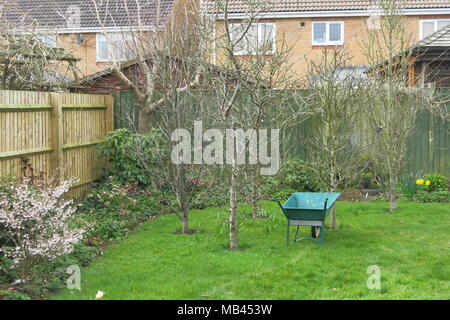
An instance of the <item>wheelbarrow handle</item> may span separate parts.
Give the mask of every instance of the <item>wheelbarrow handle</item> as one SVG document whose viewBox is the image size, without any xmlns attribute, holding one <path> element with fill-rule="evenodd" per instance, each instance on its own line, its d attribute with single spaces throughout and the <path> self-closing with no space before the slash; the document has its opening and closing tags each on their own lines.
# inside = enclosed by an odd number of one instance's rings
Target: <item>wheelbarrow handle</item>
<svg viewBox="0 0 450 320">
<path fill-rule="evenodd" d="M 326 198 L 324 205 L 324 211 L 326 211 L 327 210 L 328 198 Z"/>
<path fill-rule="evenodd" d="M 283 206 L 281 204 L 280 200 L 273 198 L 271 198 L 270 201 L 272 201 L 277 202 L 283 212 L 284 212 Z"/>
</svg>

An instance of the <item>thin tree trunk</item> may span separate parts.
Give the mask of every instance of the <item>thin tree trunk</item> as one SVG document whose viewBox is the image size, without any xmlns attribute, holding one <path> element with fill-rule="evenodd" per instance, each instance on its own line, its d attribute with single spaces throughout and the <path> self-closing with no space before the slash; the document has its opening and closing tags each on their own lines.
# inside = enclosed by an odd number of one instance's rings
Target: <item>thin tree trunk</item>
<svg viewBox="0 0 450 320">
<path fill-rule="evenodd" d="M 237 189 L 236 191 L 237 169 L 236 164 L 234 159 L 231 172 L 230 187 L 230 215 L 229 219 L 230 229 L 230 250 L 238 250 L 238 232 L 237 209 Z"/>
<path fill-rule="evenodd" d="M 189 223 L 188 214 L 184 213 L 183 214 L 181 217 L 182 223 L 182 233 L 184 234 L 188 234 L 192 231 L 189 228 Z"/>
<path fill-rule="evenodd" d="M 258 202 L 255 197 L 253 197 L 252 202 L 252 217 L 254 218 L 258 218 L 259 211 L 259 207 Z"/>
<path fill-rule="evenodd" d="M 389 193 L 389 206 L 390 204 L 389 211 L 392 212 L 393 212 L 397 210 L 397 202 L 396 183 L 396 179 L 391 176 L 390 178 Z"/>
<path fill-rule="evenodd" d="M 338 229 L 337 223 L 336 210 L 335 206 L 333 204 L 333 206 L 331 210 L 331 229 L 335 230 Z"/>
<path fill-rule="evenodd" d="M 177 175 L 177 183 L 176 188 L 177 188 L 176 192 L 181 212 L 180 218 L 182 223 L 182 234 L 190 234 L 189 223 L 189 209 L 186 191 L 186 178 L 184 165 L 176 165 Z"/>
<path fill-rule="evenodd" d="M 258 218 L 260 209 L 259 202 L 259 201 L 261 197 L 260 174 L 260 166 L 256 165 L 254 170 L 254 182 L 252 185 L 252 193 L 251 197 L 252 207 L 252 217 L 254 218 Z"/>
<path fill-rule="evenodd" d="M 334 193 L 337 189 L 336 172 L 336 157 L 334 152 L 332 155 L 332 161 L 330 173 L 330 183 L 331 189 L 330 191 Z M 330 229 L 334 230 L 338 229 L 336 211 L 336 209 L 334 205 L 331 210 L 331 224 Z"/>
<path fill-rule="evenodd" d="M 185 234 L 190 234 L 191 232 L 190 228 L 189 227 L 189 208 L 186 203 L 186 197 L 184 193 L 178 194 L 178 196 L 180 199 L 179 198 L 180 204 L 181 213 L 180 217 L 182 224 L 182 233 Z M 181 194 L 181 198 L 180 196 Z"/>
</svg>

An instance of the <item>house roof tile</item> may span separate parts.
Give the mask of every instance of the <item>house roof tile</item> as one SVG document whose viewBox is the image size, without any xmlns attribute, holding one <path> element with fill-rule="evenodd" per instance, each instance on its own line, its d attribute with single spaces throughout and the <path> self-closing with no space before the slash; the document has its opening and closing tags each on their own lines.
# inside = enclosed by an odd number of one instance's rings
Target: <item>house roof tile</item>
<svg viewBox="0 0 450 320">
<path fill-rule="evenodd" d="M 254 3 L 261 2 L 261 8 L 264 6 L 267 7 L 260 11 L 281 12 L 291 12 L 314 11 L 328 11 L 351 10 L 366 10 L 376 5 L 377 1 L 371 0 L 269 0 L 257 0 L 250 3 Z M 450 8 L 450 4 L 449 0 L 399 0 L 404 8 L 410 9 L 437 8 Z M 228 3 L 228 13 L 244 13 L 255 6 L 249 7 L 249 1 L 243 0 L 230 0 Z M 209 12 L 217 12 L 217 6 L 222 7 L 224 2 L 220 5 L 221 2 L 216 0 L 204 0 L 205 9 Z"/>
<path fill-rule="evenodd" d="M 0 5 L 0 15 L 4 22 L 17 27 L 18 26 L 26 27 L 30 25 L 36 25 L 42 28 L 53 28 L 64 29 L 110 27 L 141 26 L 149 26 L 156 27 L 164 24 L 172 9 L 175 0 L 97 0 L 98 7 L 94 6 L 92 0 L 9 0 Z"/>
<path fill-rule="evenodd" d="M 414 47 L 416 48 L 423 47 L 448 47 L 450 50 L 450 25 L 447 25 L 434 33 L 418 42 Z"/>
</svg>

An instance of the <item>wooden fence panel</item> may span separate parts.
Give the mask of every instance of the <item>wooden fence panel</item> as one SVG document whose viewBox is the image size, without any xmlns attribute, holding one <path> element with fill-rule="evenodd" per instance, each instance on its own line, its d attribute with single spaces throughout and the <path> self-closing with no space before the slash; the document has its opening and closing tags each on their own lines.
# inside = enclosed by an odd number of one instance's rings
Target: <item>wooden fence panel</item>
<svg viewBox="0 0 450 320">
<path fill-rule="evenodd" d="M 427 111 L 423 111 L 418 114 L 416 126 L 410 139 L 408 147 L 408 153 L 406 167 L 404 171 L 405 175 L 415 175 L 431 173 L 438 173 L 443 174 L 450 178 L 450 122 L 444 121 L 438 117 L 431 114 Z M 314 134 L 316 124 L 313 118 L 310 118 L 305 121 L 299 123 L 293 127 L 289 128 L 289 132 L 285 134 L 287 138 L 281 140 L 282 146 L 283 155 L 295 156 L 303 158 L 308 158 L 308 153 L 306 143 L 309 137 Z M 115 92 L 115 120 L 116 128 L 127 128 L 132 130 L 137 127 L 138 121 L 138 115 L 133 96 L 130 92 Z M 361 139 L 370 128 L 369 124 L 361 120 L 355 130 L 352 140 Z M 441 89 L 443 94 L 447 96 L 450 95 L 450 89 Z M 214 106 L 214 101 L 212 101 L 210 106 Z M 450 102 L 447 107 L 450 109 Z"/>
<path fill-rule="evenodd" d="M 113 129 L 113 100 L 110 96 L 61 93 L 29 92 L 1 90 L 0 95 L 0 176 L 11 175 L 22 176 L 23 159 L 27 159 L 37 173 L 43 171 L 48 176 L 52 176 L 59 168 L 61 180 L 77 178 L 79 182 L 70 190 L 70 196 L 77 197 L 88 188 L 89 183 L 99 178 L 98 168 L 103 162 L 97 158 L 96 145 L 103 140 L 106 134 Z"/>
</svg>

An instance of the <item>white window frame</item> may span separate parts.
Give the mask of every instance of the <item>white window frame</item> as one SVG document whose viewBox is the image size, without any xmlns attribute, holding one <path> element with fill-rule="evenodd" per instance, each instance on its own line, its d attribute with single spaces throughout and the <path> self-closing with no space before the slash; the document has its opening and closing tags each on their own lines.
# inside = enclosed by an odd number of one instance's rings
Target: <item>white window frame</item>
<svg viewBox="0 0 450 320">
<path fill-rule="evenodd" d="M 96 36 L 96 62 L 125 62 L 129 60 L 126 57 L 122 59 L 118 59 L 114 60 L 111 56 L 107 59 L 103 59 L 99 57 L 99 40 L 100 36 L 104 36 L 106 39 L 107 42 L 108 40 L 108 35 L 106 35 L 103 33 L 97 33 Z M 111 32 L 110 35 L 113 34 L 119 34 L 125 37 L 126 36 L 130 36 L 131 38 L 131 35 L 124 35 L 123 33 L 119 32 Z"/>
<path fill-rule="evenodd" d="M 419 36 L 420 40 L 424 39 L 426 37 L 423 37 L 423 24 L 426 23 L 433 22 L 434 24 L 434 31 L 433 33 L 437 31 L 438 30 L 437 27 L 438 23 L 444 21 L 449 21 L 450 23 L 450 18 L 445 18 L 441 19 L 423 19 L 419 21 Z"/>
<path fill-rule="evenodd" d="M 316 21 L 312 22 L 311 32 L 312 38 L 312 45 L 315 46 L 320 46 L 339 45 L 343 45 L 344 43 L 345 27 L 344 21 Z M 324 42 L 316 42 L 314 39 L 314 28 L 316 24 L 326 24 L 326 41 Z M 329 40 L 330 36 L 329 27 L 330 29 L 330 24 L 339 24 L 341 28 L 341 40 L 337 41 L 331 41 Z"/>
<path fill-rule="evenodd" d="M 256 22 L 253 24 L 256 24 L 258 28 L 258 39 L 262 39 L 262 28 L 259 26 L 266 25 L 271 25 L 273 29 L 273 36 L 272 51 L 267 51 L 259 54 L 264 55 L 273 55 L 276 51 L 276 23 L 274 22 Z M 258 53 L 251 51 L 253 52 L 250 52 L 244 49 L 244 50 L 239 51 L 235 51 L 233 54 L 236 56 L 256 55 Z M 238 26 L 243 24 L 241 23 L 233 23 L 229 25 L 231 30 L 234 26 Z M 231 33 L 231 41 L 234 41 L 233 36 Z"/>
<path fill-rule="evenodd" d="M 41 43 L 48 48 L 52 49 L 58 47 L 57 41 L 58 39 L 58 35 L 56 34 L 41 34 L 37 36 L 39 37 L 38 38 Z M 49 46 L 48 44 L 50 44 L 44 39 L 50 39 L 52 43 L 53 44 Z"/>
</svg>

